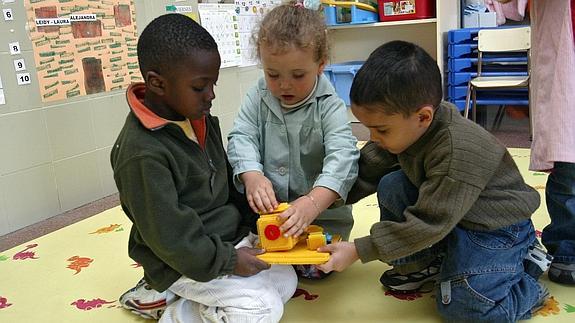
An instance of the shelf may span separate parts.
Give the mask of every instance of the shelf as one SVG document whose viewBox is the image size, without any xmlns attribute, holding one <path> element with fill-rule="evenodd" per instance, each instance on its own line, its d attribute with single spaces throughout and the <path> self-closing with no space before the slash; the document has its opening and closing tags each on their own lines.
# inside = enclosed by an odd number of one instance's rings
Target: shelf
<svg viewBox="0 0 575 323">
<path fill-rule="evenodd" d="M 374 23 L 356 24 L 345 24 L 329 26 L 328 27 L 329 30 L 352 29 L 360 28 L 383 27 L 389 26 L 410 25 L 419 24 L 436 23 L 438 18 L 430 18 L 428 19 L 423 19 L 405 20 L 401 21 L 379 22 Z"/>
</svg>

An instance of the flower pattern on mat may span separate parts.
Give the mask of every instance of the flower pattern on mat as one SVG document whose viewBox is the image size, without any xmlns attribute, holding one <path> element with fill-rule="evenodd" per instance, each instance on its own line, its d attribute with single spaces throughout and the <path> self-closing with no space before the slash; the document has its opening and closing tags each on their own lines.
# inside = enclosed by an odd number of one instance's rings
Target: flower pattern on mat
<svg viewBox="0 0 575 323">
<path fill-rule="evenodd" d="M 536 316 L 540 315 L 545 317 L 551 315 L 555 315 L 559 314 L 560 311 L 559 304 L 552 295 L 551 297 L 545 301 L 545 302 L 544 306 L 533 315 Z"/>
<path fill-rule="evenodd" d="M 78 274 L 82 269 L 82 268 L 86 268 L 90 266 L 90 265 L 94 260 L 87 257 L 73 256 L 69 258 L 66 260 L 72 262 L 66 267 L 75 271 L 74 275 Z"/>
<path fill-rule="evenodd" d="M 7 298 L 0 296 L 0 309 L 4 309 L 12 305 L 10 302 L 9 304 Z"/>
<path fill-rule="evenodd" d="M 414 291 L 416 292 L 410 291 L 411 292 L 386 290 L 385 293 L 386 296 L 391 296 L 400 300 L 403 300 L 412 301 L 423 297 L 422 292 Z"/>
<path fill-rule="evenodd" d="M 302 295 L 304 295 L 304 299 L 307 300 L 314 300 L 318 298 L 320 296 L 316 294 L 311 294 L 307 291 L 305 289 L 297 288 L 292 297 L 292 298 L 296 298 Z"/>
<path fill-rule="evenodd" d="M 103 234 L 107 233 L 123 231 L 123 229 L 120 224 L 112 224 L 107 227 L 100 228 L 95 231 L 90 233 L 91 234 Z"/>
<path fill-rule="evenodd" d="M 5 261 L 9 259 L 9 257 L 4 255 L 0 255 L 0 261 Z"/>
<path fill-rule="evenodd" d="M 71 303 L 70 305 L 75 305 L 78 309 L 86 311 L 89 310 L 102 307 L 102 305 L 115 303 L 114 302 L 114 301 L 111 302 L 98 298 L 87 301 L 87 300 L 83 299 L 79 299 Z"/>
<path fill-rule="evenodd" d="M 12 259 L 15 260 L 37 259 L 40 259 L 37 257 L 35 257 L 35 252 L 30 250 L 38 246 L 38 244 L 29 244 L 31 245 L 27 245 L 25 249 L 15 254 Z"/>
<path fill-rule="evenodd" d="M 565 306 L 564 308 L 567 313 L 575 313 L 575 306 L 568 304 L 564 304 Z"/>
</svg>

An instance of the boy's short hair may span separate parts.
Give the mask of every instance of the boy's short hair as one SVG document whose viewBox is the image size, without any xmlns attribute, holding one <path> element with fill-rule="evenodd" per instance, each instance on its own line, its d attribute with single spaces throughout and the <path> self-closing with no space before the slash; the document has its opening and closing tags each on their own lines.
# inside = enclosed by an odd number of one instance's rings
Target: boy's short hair
<svg viewBox="0 0 575 323">
<path fill-rule="evenodd" d="M 156 18 L 147 25 L 139 37 L 137 47 L 137 52 L 139 65 L 142 75 L 145 80 L 147 71 L 154 71 L 160 74 L 164 73 L 174 66 L 177 67 L 183 60 L 188 59 L 191 54 L 200 50 L 213 51 L 218 51 L 216 42 L 206 29 L 189 17 L 181 14 L 174 13 L 160 16 Z"/>
<path fill-rule="evenodd" d="M 435 60 L 419 46 L 408 42 L 400 41 L 393 41 L 380 46 L 372 53 L 356 75 L 351 86 L 350 97 L 352 103 L 367 108 L 374 108 L 383 109 L 385 114 L 395 114 L 400 113 L 407 116 L 426 105 L 431 105 L 435 108 L 439 105 L 442 99 L 442 85 L 441 74 Z"/>
</svg>

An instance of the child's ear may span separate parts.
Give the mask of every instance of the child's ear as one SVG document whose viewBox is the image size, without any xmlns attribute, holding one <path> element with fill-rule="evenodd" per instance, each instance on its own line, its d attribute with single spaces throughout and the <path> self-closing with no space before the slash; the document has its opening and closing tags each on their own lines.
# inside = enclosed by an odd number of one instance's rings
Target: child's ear
<svg viewBox="0 0 575 323">
<path fill-rule="evenodd" d="M 416 113 L 417 113 L 420 124 L 425 127 L 428 127 L 431 123 L 433 121 L 434 111 L 433 107 L 430 105 L 426 105 L 418 110 Z"/>
<path fill-rule="evenodd" d="M 326 58 L 322 58 L 319 63 L 318 74 L 317 74 L 318 76 L 322 74 L 327 64 L 327 60 Z"/>
<path fill-rule="evenodd" d="M 159 96 L 163 96 L 165 91 L 164 90 L 165 81 L 163 77 L 161 75 L 154 71 L 148 71 L 146 74 L 146 80 L 147 88 L 155 94 Z"/>
</svg>

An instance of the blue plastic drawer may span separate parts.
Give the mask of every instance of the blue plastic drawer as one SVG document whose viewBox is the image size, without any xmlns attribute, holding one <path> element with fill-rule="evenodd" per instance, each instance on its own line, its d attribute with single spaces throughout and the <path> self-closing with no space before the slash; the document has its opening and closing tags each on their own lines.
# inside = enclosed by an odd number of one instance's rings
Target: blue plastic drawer
<svg viewBox="0 0 575 323">
<path fill-rule="evenodd" d="M 476 102 L 477 105 L 528 105 L 529 103 L 528 99 L 518 98 L 511 98 L 503 96 L 499 97 L 495 96 L 490 97 L 478 98 Z M 465 105 L 466 99 L 460 99 L 458 100 L 454 100 L 450 101 L 457 107 L 459 111 L 463 111 L 465 109 Z M 472 106 L 470 102 L 470 111 Z"/>
<path fill-rule="evenodd" d="M 448 55 L 450 58 L 471 57 L 477 57 L 477 47 L 478 47 L 477 43 L 471 43 L 467 44 L 450 44 L 448 47 Z"/>
<path fill-rule="evenodd" d="M 489 96 L 493 97 L 503 93 L 499 91 L 504 91 L 505 94 L 511 97 L 512 96 L 516 98 L 524 99 L 528 99 L 528 92 L 526 88 L 522 89 L 516 89 L 494 90 L 477 90 L 477 97 Z M 458 86 L 449 86 L 447 90 L 448 92 L 448 98 L 452 100 L 457 99 L 465 99 L 467 94 L 467 85 L 462 85 Z"/>
<path fill-rule="evenodd" d="M 379 21 L 379 17 L 378 13 L 358 8 L 354 5 L 348 8 L 342 7 L 338 7 L 331 5 L 323 4 L 324 13 L 325 21 L 327 26 L 333 26 L 345 24 L 354 24 L 373 23 Z"/>
<path fill-rule="evenodd" d="M 484 29 L 518 28 L 523 27 L 527 25 L 511 25 L 507 26 L 492 27 L 482 28 L 466 28 L 456 29 L 448 31 L 448 44 L 474 43 L 477 43 L 477 39 L 479 30 Z"/>
<path fill-rule="evenodd" d="M 455 44 L 467 42 L 467 43 L 476 42 L 476 40 L 474 40 L 478 35 L 480 28 L 461 28 L 463 29 L 450 30 L 448 33 L 448 43 L 451 44 Z"/>
<path fill-rule="evenodd" d="M 477 76 L 477 72 L 450 72 L 448 76 L 448 85 L 453 86 L 462 85 L 467 84 L 470 79 Z M 527 71 L 508 71 L 506 72 L 482 72 L 482 76 L 527 76 Z"/>
<path fill-rule="evenodd" d="M 513 56 L 485 56 L 483 59 L 483 71 L 487 72 L 492 71 L 500 70 L 504 72 L 509 71 L 509 72 L 527 70 L 527 59 L 526 55 L 515 55 Z M 448 72 L 476 71 L 477 69 L 478 58 L 453 58 L 448 60 Z M 504 63 L 506 64 L 496 64 L 498 63 Z M 513 63 L 512 65 L 507 63 Z"/>
<path fill-rule="evenodd" d="M 341 63 L 328 65 L 324 70 L 324 73 L 330 81 L 334 87 L 337 93 L 344 101 L 347 106 L 350 106 L 350 101 L 349 94 L 352 82 L 357 72 L 361 67 L 365 61 L 350 61 Z"/>
</svg>

